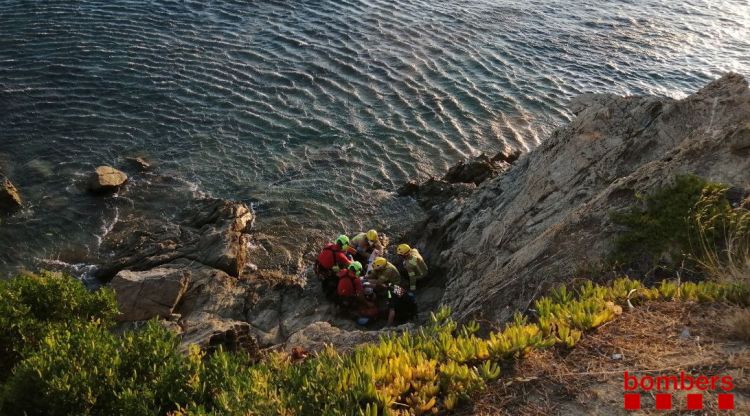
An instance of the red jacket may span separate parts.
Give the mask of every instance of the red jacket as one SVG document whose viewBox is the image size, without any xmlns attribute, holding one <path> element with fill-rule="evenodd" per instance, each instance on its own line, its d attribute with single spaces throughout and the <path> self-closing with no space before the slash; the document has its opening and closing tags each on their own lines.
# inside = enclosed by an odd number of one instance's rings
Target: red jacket
<svg viewBox="0 0 750 416">
<path fill-rule="evenodd" d="M 317 260 L 320 266 L 325 269 L 328 270 L 332 269 L 336 264 L 342 269 L 348 266 L 352 262 L 340 248 L 335 243 L 328 243 L 320 253 Z"/>
<path fill-rule="evenodd" d="M 346 270 L 341 270 L 338 274 L 339 279 L 337 289 L 337 294 L 341 297 L 350 297 L 355 295 L 359 295 L 363 293 L 363 288 L 362 283 L 360 278 L 355 275 L 352 271 L 345 269 Z"/>
</svg>

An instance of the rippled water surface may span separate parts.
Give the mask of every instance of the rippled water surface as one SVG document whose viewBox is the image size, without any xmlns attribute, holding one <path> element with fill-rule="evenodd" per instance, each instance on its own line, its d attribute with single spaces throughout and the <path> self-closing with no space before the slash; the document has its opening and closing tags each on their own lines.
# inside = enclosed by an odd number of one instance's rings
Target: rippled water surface
<svg viewBox="0 0 750 416">
<path fill-rule="evenodd" d="M 750 7 L 746 1 L 596 1 L 367 1 L 27 1 L 0 0 L 0 163 L 29 201 L 26 209 L 0 224 L 0 263 L 13 267 L 37 257 L 71 256 L 68 252 L 89 252 L 117 214 L 118 202 L 86 195 L 81 186 L 85 173 L 98 164 L 125 165 L 125 156 L 143 156 L 157 163 L 159 170 L 211 195 L 254 202 L 262 221 L 322 228 L 340 226 L 356 228 L 370 222 L 383 225 L 406 210 L 389 193 L 406 180 L 442 173 L 451 163 L 482 151 L 495 151 L 507 146 L 528 150 L 538 144 L 553 127 L 567 120 L 566 100 L 584 91 L 682 96 L 728 70 L 750 74 Z M 158 209 L 173 210 L 174 200 Z"/>
</svg>

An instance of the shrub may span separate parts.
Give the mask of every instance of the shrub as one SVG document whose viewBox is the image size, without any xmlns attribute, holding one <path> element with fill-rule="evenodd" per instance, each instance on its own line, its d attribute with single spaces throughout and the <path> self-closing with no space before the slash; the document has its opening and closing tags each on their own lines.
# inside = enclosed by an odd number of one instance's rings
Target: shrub
<svg viewBox="0 0 750 416">
<path fill-rule="evenodd" d="M 107 326 L 112 323 L 117 311 L 114 293 L 108 289 L 102 289 L 92 292 L 88 290 L 76 279 L 60 274 L 44 272 L 40 274 L 27 274 L 8 280 L 0 280 L 0 380 L 7 378 L 7 371 L 26 353 L 35 349 L 48 332 L 56 328 L 64 327 L 69 324 L 79 322 L 95 322 Z"/>
<path fill-rule="evenodd" d="M 678 176 L 673 184 L 642 198 L 644 207 L 630 209 L 623 213 L 612 213 L 611 217 L 614 223 L 625 226 L 626 230 L 615 239 L 615 247 L 611 257 L 614 262 L 632 266 L 644 266 L 648 269 L 652 268 L 663 258 L 671 259 L 671 266 L 687 271 L 698 271 L 702 275 L 720 279 L 750 279 L 750 211 L 743 208 L 732 208 L 726 197 L 728 186 L 709 182 L 694 176 Z"/>
<path fill-rule="evenodd" d="M 750 309 L 737 309 L 725 319 L 725 325 L 728 332 L 731 337 L 741 341 L 750 342 Z"/>
<path fill-rule="evenodd" d="M 638 197 L 642 202 L 642 207 L 634 207 L 622 213 L 613 213 L 609 215 L 615 224 L 625 226 L 626 230 L 614 240 L 615 247 L 612 257 L 614 261 L 628 264 L 645 263 L 646 267 L 653 267 L 665 254 L 675 262 L 680 262 L 684 253 L 690 253 L 690 214 L 705 188 L 715 189 L 721 185 L 709 183 L 695 176 L 678 176 L 672 185 L 658 190 L 652 194 Z"/>
<path fill-rule="evenodd" d="M 747 281 L 750 277 L 750 211 L 740 207 L 732 208 L 725 197 L 726 188 L 705 188 L 693 209 L 690 221 L 694 231 L 691 245 L 699 265 L 709 276 L 720 279 L 736 280 L 741 279 Z"/>
<path fill-rule="evenodd" d="M 43 339 L 38 348 L 15 367 L 4 388 L 0 410 L 8 413 L 32 415 L 108 415 L 117 414 L 140 415 L 164 414 L 175 409 L 177 403 L 188 404 L 200 387 L 200 372 L 202 368 L 202 355 L 196 347 L 185 357 L 178 350 L 179 343 L 175 336 L 156 322 L 151 322 L 138 332 L 128 332 L 121 339 L 97 323 L 80 323 L 52 329 Z"/>
<path fill-rule="evenodd" d="M 615 318 L 629 300 L 657 300 L 720 301 L 748 305 L 750 290 L 745 284 L 712 282 L 684 283 L 665 282 L 651 289 L 629 278 L 620 278 L 605 287 L 586 282 L 578 286 L 560 287 L 535 302 L 536 316 L 517 314 L 502 330 L 492 332 L 485 338 L 478 337 L 479 325 L 473 321 L 461 326 L 451 318 L 449 309 L 442 309 L 432 315 L 432 322 L 416 331 L 384 336 L 376 343 L 359 346 L 347 355 L 329 348 L 301 363 L 293 363 L 287 354 L 270 352 L 261 363 L 253 363 L 243 354 L 234 354 L 219 350 L 207 357 L 194 345 L 187 354 L 180 353 L 179 339 L 154 320 L 138 331 L 115 335 L 97 320 L 64 323 L 50 328 L 38 342 L 35 350 L 26 350 L 0 394 L 0 413 L 26 415 L 196 415 L 367 415 L 423 415 L 450 411 L 486 387 L 487 383 L 501 376 L 502 361 L 521 358 L 530 350 L 553 347 L 573 348 L 585 333 Z"/>
</svg>

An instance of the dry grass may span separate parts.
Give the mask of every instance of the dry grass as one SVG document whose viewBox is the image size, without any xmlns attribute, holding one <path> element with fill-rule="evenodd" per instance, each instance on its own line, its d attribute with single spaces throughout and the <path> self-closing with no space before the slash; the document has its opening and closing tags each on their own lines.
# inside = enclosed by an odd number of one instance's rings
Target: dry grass
<svg viewBox="0 0 750 416">
<path fill-rule="evenodd" d="M 623 372 L 655 375 L 674 374 L 684 371 L 696 375 L 731 375 L 735 381 L 736 414 L 750 414 L 750 382 L 746 373 L 750 370 L 750 346 L 746 337 L 743 341 L 733 340 L 724 317 L 729 313 L 744 324 L 743 329 L 750 329 L 750 310 L 717 305 L 700 305 L 672 302 L 650 304 L 624 315 L 589 334 L 571 351 L 551 350 L 534 352 L 505 371 L 504 376 L 488 389 L 470 406 L 457 414 L 467 415 L 634 414 L 623 410 Z M 704 412 L 716 412 L 716 399 L 706 396 Z M 643 409 L 654 409 L 654 398 L 643 394 Z M 684 398 L 677 394 L 674 398 L 675 410 L 683 406 Z M 639 414 L 657 414 L 656 410 L 645 411 Z M 659 415 L 671 413 L 660 411 Z"/>
<path fill-rule="evenodd" d="M 738 308 L 738 309 L 729 314 L 725 320 L 725 327 L 728 334 L 734 339 L 750 343 L 750 309 L 744 309 Z"/>
</svg>

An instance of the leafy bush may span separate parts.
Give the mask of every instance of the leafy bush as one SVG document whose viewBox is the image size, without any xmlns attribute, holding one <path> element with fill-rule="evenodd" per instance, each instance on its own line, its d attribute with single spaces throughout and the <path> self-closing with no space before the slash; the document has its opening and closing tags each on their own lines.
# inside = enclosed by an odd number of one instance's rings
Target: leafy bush
<svg viewBox="0 0 750 416">
<path fill-rule="evenodd" d="M 708 182 L 695 176 L 678 176 L 673 184 L 641 198 L 645 205 L 641 208 L 633 208 L 623 213 L 612 213 L 611 217 L 614 223 L 625 226 L 626 230 L 616 240 L 612 258 L 614 262 L 634 266 L 641 265 L 651 269 L 662 257 L 671 260 L 671 266 L 688 271 L 698 271 L 703 275 L 721 279 L 728 278 L 750 278 L 750 211 L 743 208 L 732 208 L 726 196 L 728 187 L 722 184 Z"/>
<path fill-rule="evenodd" d="M 501 376 L 502 361 L 522 358 L 530 350 L 550 347 L 571 348 L 589 331 L 615 318 L 627 303 L 654 300 L 722 301 L 747 305 L 750 300 L 750 289 L 743 284 L 710 282 L 686 283 L 665 282 L 651 289 L 634 280 L 621 277 L 605 287 L 588 282 L 578 286 L 560 287 L 535 302 L 535 316 L 525 316 L 519 313 L 500 331 L 492 332 L 485 338 L 477 336 L 479 325 L 474 321 L 461 326 L 450 318 L 450 310 L 442 309 L 432 315 L 432 323 L 414 332 L 385 336 L 377 343 L 359 346 L 350 354 L 342 354 L 330 348 L 300 363 L 293 363 L 286 353 L 270 353 L 259 363 L 252 363 L 245 355 L 218 351 L 207 357 L 194 345 L 186 355 L 181 352 L 178 338 L 157 322 L 149 322 L 142 330 L 115 335 L 99 320 L 84 320 L 52 326 L 38 341 L 35 350 L 24 350 L 24 357 L 15 367 L 0 393 L 0 413 L 14 415 L 154 415 L 330 415 L 423 415 L 452 410 Z M 81 285 L 74 280 L 63 280 L 64 285 Z"/>
<path fill-rule="evenodd" d="M 46 335 L 38 349 L 17 365 L 6 383 L 1 410 L 31 415 L 106 415 L 117 414 L 140 415 L 164 414 L 175 408 L 175 403 L 187 403 L 197 394 L 202 366 L 202 353 L 196 347 L 186 357 L 178 351 L 179 342 L 175 336 L 156 322 L 151 322 L 138 332 L 128 332 L 121 338 L 96 323 L 73 324 L 67 327 L 53 329 Z"/>
<path fill-rule="evenodd" d="M 704 189 L 718 189 L 721 185 L 709 183 L 696 176 L 678 176 L 673 185 L 656 191 L 652 194 L 638 197 L 643 203 L 643 207 L 634 207 L 623 213 L 614 213 L 610 215 L 614 223 L 626 227 L 626 231 L 616 238 L 613 260 L 627 264 L 642 262 L 650 266 L 655 265 L 663 255 L 667 255 L 678 264 L 683 254 L 691 252 L 690 242 L 691 238 L 690 215 L 693 208 L 699 200 Z"/>
<path fill-rule="evenodd" d="M 9 369 L 28 351 L 33 351 L 46 334 L 55 329 L 79 322 L 95 322 L 107 326 L 112 323 L 117 311 L 114 293 L 108 289 L 103 289 L 92 292 L 88 290 L 76 279 L 60 274 L 44 272 L 40 274 L 26 274 L 10 280 L 0 280 L 0 380 L 5 378 Z"/>
</svg>

